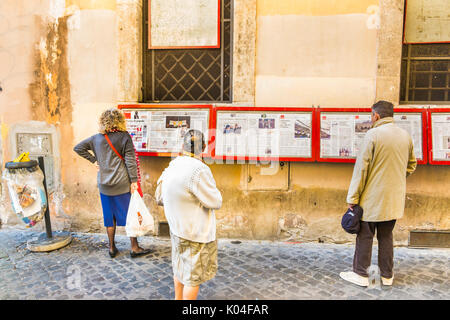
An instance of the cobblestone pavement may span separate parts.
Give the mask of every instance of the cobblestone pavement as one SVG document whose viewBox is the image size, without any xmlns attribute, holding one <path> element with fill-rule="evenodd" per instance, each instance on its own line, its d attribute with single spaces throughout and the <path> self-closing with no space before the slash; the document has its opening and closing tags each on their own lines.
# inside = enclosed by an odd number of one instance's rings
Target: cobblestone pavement
<svg viewBox="0 0 450 320">
<path fill-rule="evenodd" d="M 362 288 L 345 282 L 339 276 L 339 272 L 350 270 L 354 246 L 312 243 L 293 243 L 262 241 L 242 241 L 238 245 L 227 239 L 219 239 L 219 271 L 214 279 L 201 285 L 199 299 L 205 300 L 226 299 L 247 300 L 280 299 L 284 300 L 313 299 L 450 299 L 450 249 L 414 249 L 403 247 L 395 248 L 395 279 L 393 287 Z M 72 243 L 67 247 L 48 253 L 32 253 L 26 249 L 26 241 L 39 234 L 35 232 L 11 229 L 0 229 L 0 299 L 173 299 L 174 293 L 172 278 L 170 240 L 165 238 L 147 237 L 140 238 L 141 246 L 155 250 L 152 254 L 134 259 L 129 258 L 129 240 L 124 236 L 117 236 L 117 244 L 120 254 L 112 260 L 108 255 L 107 235 L 74 233 Z M 377 255 L 375 245 L 373 258 L 375 264 Z"/>
</svg>

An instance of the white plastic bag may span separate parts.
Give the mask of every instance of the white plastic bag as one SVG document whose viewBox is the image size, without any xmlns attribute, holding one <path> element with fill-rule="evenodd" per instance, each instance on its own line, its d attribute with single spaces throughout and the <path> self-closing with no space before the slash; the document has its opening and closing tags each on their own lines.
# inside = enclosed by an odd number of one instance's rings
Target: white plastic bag
<svg viewBox="0 0 450 320">
<path fill-rule="evenodd" d="M 152 215 L 151 215 L 144 202 L 137 191 L 132 194 L 128 210 L 127 215 L 125 230 L 128 237 L 137 237 L 142 236 L 154 230 L 154 220 Z"/>
</svg>

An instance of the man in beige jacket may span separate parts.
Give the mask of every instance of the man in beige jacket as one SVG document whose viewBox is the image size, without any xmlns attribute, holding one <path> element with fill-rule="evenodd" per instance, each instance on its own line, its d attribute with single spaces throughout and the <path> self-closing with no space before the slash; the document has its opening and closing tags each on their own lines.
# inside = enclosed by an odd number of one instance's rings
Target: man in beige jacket
<svg viewBox="0 0 450 320">
<path fill-rule="evenodd" d="M 363 213 L 360 231 L 357 236 L 353 264 L 353 272 L 343 272 L 339 275 L 345 280 L 361 286 L 369 286 L 368 269 L 371 263 L 371 259 L 373 238 L 376 230 L 378 242 L 378 264 L 383 285 L 392 285 L 393 279 L 393 230 L 396 220 L 403 216 L 404 211 L 406 188 L 406 177 L 413 173 L 416 168 L 417 163 L 414 153 L 411 135 L 394 124 L 392 103 L 385 101 L 379 101 L 372 106 L 372 128 L 366 134 L 360 152 L 357 157 L 347 197 L 347 202 L 350 209 L 358 203 L 363 209 Z"/>
</svg>

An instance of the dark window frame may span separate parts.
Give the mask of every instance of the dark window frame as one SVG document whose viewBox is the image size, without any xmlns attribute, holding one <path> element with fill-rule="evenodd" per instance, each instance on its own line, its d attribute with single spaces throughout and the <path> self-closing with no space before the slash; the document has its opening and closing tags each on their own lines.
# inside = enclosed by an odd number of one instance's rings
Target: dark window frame
<svg viewBox="0 0 450 320">
<path fill-rule="evenodd" d="M 404 3 L 403 32 L 403 39 L 400 76 L 400 95 L 399 100 L 400 104 L 449 104 L 450 94 L 450 43 L 405 43 L 406 13 L 406 0 Z"/>
<path fill-rule="evenodd" d="M 450 100 L 450 43 L 428 44 L 403 44 L 401 70 L 400 95 L 400 104 L 448 104 Z"/>
<path fill-rule="evenodd" d="M 149 0 L 143 0 L 143 37 L 142 41 L 143 47 L 142 56 L 142 97 L 140 103 L 193 103 L 197 104 L 224 103 L 231 103 L 232 99 L 233 21 L 233 0 L 221 0 L 220 48 L 182 49 L 148 49 L 148 8 Z"/>
</svg>

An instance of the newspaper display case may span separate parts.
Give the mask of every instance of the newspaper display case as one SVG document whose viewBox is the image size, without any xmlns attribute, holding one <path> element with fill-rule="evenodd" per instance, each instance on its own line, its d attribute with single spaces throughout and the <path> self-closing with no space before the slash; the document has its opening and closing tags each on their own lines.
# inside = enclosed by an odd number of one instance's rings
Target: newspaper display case
<svg viewBox="0 0 450 320">
<path fill-rule="evenodd" d="M 314 108 L 268 107 L 216 107 L 214 120 L 215 136 L 213 158 L 218 159 L 235 160 L 286 161 L 314 161 L 315 153 L 313 145 L 314 137 L 313 127 L 314 117 Z"/>
<path fill-rule="evenodd" d="M 318 140 L 315 144 L 317 147 L 316 153 L 318 162 L 329 162 L 354 163 L 359 151 L 366 132 L 371 128 L 371 108 L 318 108 L 316 112 L 316 136 Z M 426 109 L 420 108 L 394 108 L 394 120 L 397 125 L 409 132 L 412 138 L 416 157 L 419 164 L 423 164 L 427 163 L 427 124 Z"/>
<path fill-rule="evenodd" d="M 211 157 L 211 150 L 213 110 L 212 105 L 163 105 L 127 104 L 118 106 L 125 114 L 127 129 L 132 137 L 136 151 L 139 156 L 147 156 L 170 157 L 182 151 L 182 143 L 184 135 L 189 129 L 196 129 L 201 131 L 205 137 L 206 148 L 203 157 Z"/>
<path fill-rule="evenodd" d="M 203 157 L 220 160 L 265 161 L 288 161 L 354 163 L 365 134 L 371 127 L 371 108 L 323 108 L 269 107 L 249 107 L 198 105 L 166 105 L 124 104 L 117 107 L 125 113 L 127 124 L 127 129 L 132 137 L 138 155 L 168 157 L 178 154 L 181 150 L 182 138 L 188 129 L 198 129 L 204 133 L 207 144 Z M 450 108 L 431 109 L 427 107 L 394 108 L 394 118 L 396 125 L 408 131 L 411 135 L 418 164 L 450 164 Z"/>
<path fill-rule="evenodd" d="M 450 108 L 435 108 L 437 109 L 430 108 L 428 111 L 428 151 L 429 163 L 435 165 L 450 165 Z"/>
</svg>

